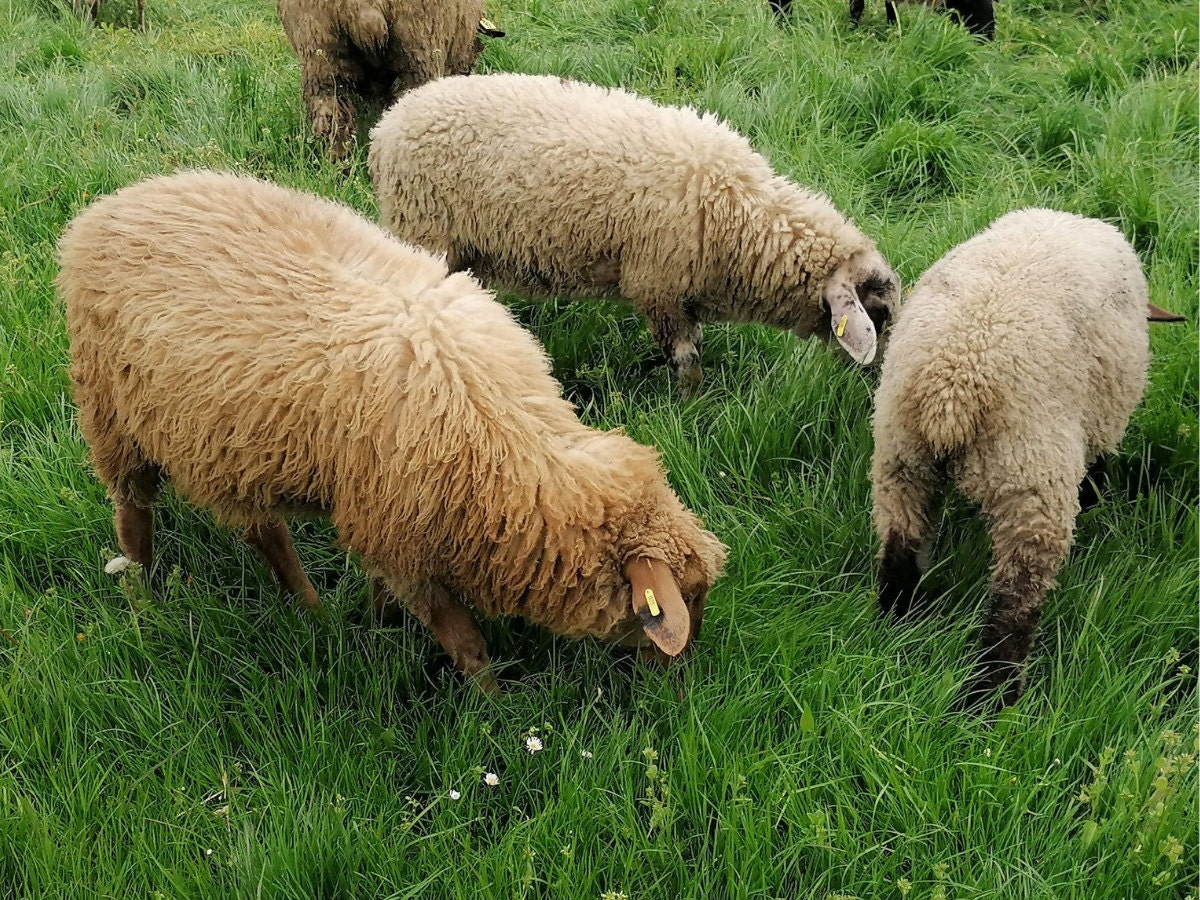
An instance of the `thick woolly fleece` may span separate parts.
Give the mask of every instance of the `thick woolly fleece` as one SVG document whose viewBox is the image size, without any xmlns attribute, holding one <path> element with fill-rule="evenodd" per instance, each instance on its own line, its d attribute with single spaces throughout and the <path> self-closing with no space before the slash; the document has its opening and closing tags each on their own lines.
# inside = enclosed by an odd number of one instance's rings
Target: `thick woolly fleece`
<svg viewBox="0 0 1200 900">
<path fill-rule="evenodd" d="M 880 599 L 884 609 L 903 614 L 911 601 L 943 476 L 948 475 L 988 520 L 993 549 L 991 604 L 983 634 L 983 658 L 972 700 L 1008 680 L 1004 701 L 1017 699 L 1024 681 L 1021 667 L 1030 649 L 1045 596 L 1068 552 L 1079 507 L 1078 489 L 1092 460 L 1116 448 L 1145 387 L 1149 354 L 1147 327 L 1148 290 L 1137 255 L 1117 229 L 1100 221 L 1042 208 L 1006 214 L 981 233 L 952 250 L 925 272 L 900 310 L 893 328 L 876 397 L 873 468 L 874 520 L 880 543 Z"/>
<path fill-rule="evenodd" d="M 435 0 L 426 4 L 407 0 L 277 0 L 278 12 L 286 35 L 301 62 L 303 99 L 314 135 L 328 143 L 334 156 L 345 156 L 355 137 L 356 100 L 390 101 L 404 91 L 444 75 L 471 73 L 483 48 L 477 33 L 484 10 L 483 0 Z"/>
<path fill-rule="evenodd" d="M 830 339 L 833 330 L 851 355 L 864 364 L 875 356 L 876 329 L 899 300 L 899 280 L 870 241 L 824 197 L 775 174 L 766 160 L 712 114 L 659 105 L 628 92 L 545 76 L 497 74 L 438 80 L 404 95 L 382 118 L 372 133 L 369 164 L 384 226 L 399 237 L 448 256 L 451 269 L 469 268 L 482 279 L 531 295 L 625 298 L 647 316 L 659 345 L 685 379 L 699 378 L 700 323 L 708 321 L 758 322 Z"/>
<path fill-rule="evenodd" d="M 582 425 L 561 395 L 542 347 L 468 274 L 448 274 L 443 261 L 399 242 L 343 206 L 250 178 L 197 172 L 150 179 L 97 202 L 75 219 L 61 239 L 58 290 L 66 306 L 78 417 L 97 472 L 121 510 L 133 514 L 151 504 L 159 471 L 183 496 L 259 537 L 292 513 L 330 514 L 342 542 L 422 618 L 465 613 L 446 593 L 461 595 L 486 616 L 517 615 L 564 635 L 636 640 L 641 635 L 622 567 L 637 556 L 667 563 L 698 625 L 705 593 L 722 569 L 725 548 L 672 493 L 655 452 L 618 432 L 598 432 Z"/>
</svg>

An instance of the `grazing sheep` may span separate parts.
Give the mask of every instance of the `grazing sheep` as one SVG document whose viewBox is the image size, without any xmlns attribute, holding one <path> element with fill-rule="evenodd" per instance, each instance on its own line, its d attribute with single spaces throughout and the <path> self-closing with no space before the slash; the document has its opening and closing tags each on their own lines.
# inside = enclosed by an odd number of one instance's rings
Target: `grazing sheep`
<svg viewBox="0 0 1200 900">
<path fill-rule="evenodd" d="M 995 15 L 992 0 L 914 0 L 934 9 L 947 11 L 973 34 L 989 41 L 995 38 Z M 850 0 L 849 7 L 851 21 L 857 25 L 860 21 L 864 10 L 865 0 Z M 897 24 L 897 0 L 885 0 L 885 11 L 888 23 L 892 25 Z M 790 5 L 791 0 L 784 0 L 786 14 L 786 5 Z"/>
<path fill-rule="evenodd" d="M 982 635 L 981 662 L 965 698 L 974 705 L 1003 683 L 1003 703 L 1012 704 L 1023 691 L 1024 670 L 1045 597 L 1072 542 L 1081 484 L 1092 460 L 1116 447 L 1145 388 L 1149 355 L 1146 321 L 1170 315 L 1148 304 L 1148 290 L 1137 256 L 1117 229 L 1100 221 L 1043 209 L 1028 209 L 1004 215 L 983 232 L 950 251 L 923 275 L 898 313 L 883 364 L 874 417 L 875 449 L 872 470 L 875 528 L 880 541 L 879 598 L 882 610 L 903 616 L 912 602 L 928 547 L 935 496 L 947 476 L 980 508 L 989 525 L 993 556 L 989 611 Z"/>
<path fill-rule="evenodd" d="M 673 366 L 685 396 L 700 383 L 701 323 L 708 321 L 758 322 L 788 329 L 803 337 L 835 335 L 850 356 L 865 365 L 875 357 L 876 331 L 899 299 L 899 280 L 872 243 L 824 198 L 774 173 L 766 160 L 712 114 L 655 104 L 631 93 L 547 76 L 500 74 L 441 79 L 404 95 L 373 130 L 368 161 L 384 225 L 399 237 L 447 255 L 451 269 L 471 269 L 480 278 L 529 294 L 626 299 L 646 316 L 659 347 Z"/>
<path fill-rule="evenodd" d="M 461 670 L 491 686 L 486 646 L 461 596 L 485 616 L 519 616 L 570 637 L 589 635 L 640 647 L 642 629 L 667 656 L 680 653 L 699 629 L 706 592 L 723 567 L 724 547 L 672 493 L 655 452 L 618 432 L 598 432 L 581 425 L 550 374 L 548 359 L 533 337 L 468 274 L 448 274 L 443 261 L 400 243 L 343 206 L 250 178 L 201 172 L 149 179 L 97 202 L 75 219 L 61 239 L 58 291 L 66 307 L 78 417 L 97 472 L 115 502 L 117 536 L 124 555 L 148 568 L 152 558 L 153 503 L 163 481 L 228 524 L 240 526 L 286 589 L 311 608 L 320 606 L 289 537 L 286 516 L 330 515 L 344 546 L 360 555 L 367 569 L 430 629 Z"/>
<path fill-rule="evenodd" d="M 82 14 L 84 13 L 88 14 L 93 22 L 97 22 L 99 18 L 99 13 L 101 0 L 73 0 L 73 5 L 76 13 Z M 145 26 L 145 21 L 144 10 L 145 0 L 136 0 L 137 21 L 139 30 L 144 30 Z"/>
<path fill-rule="evenodd" d="M 343 158 L 353 145 L 356 125 L 356 99 L 387 103 L 404 91 L 447 74 L 467 74 L 473 71 L 482 48 L 478 33 L 503 36 L 484 20 L 484 0 L 438 0 L 419 6 L 408 0 L 277 0 L 278 12 L 286 35 L 301 62 L 303 98 L 314 136 L 327 143 L 334 158 Z"/>
</svg>

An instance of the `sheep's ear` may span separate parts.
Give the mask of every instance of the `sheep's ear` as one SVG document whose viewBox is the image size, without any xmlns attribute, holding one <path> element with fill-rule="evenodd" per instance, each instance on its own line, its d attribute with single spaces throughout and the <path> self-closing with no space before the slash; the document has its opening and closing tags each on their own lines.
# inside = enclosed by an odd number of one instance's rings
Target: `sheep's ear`
<svg viewBox="0 0 1200 900">
<path fill-rule="evenodd" d="M 645 632 L 659 649 L 669 656 L 677 656 L 687 647 L 691 630 L 690 616 L 677 583 L 666 562 L 640 557 L 627 563 L 623 570 L 632 587 L 632 604 Z"/>
<path fill-rule="evenodd" d="M 1187 321 L 1185 317 L 1166 310 L 1151 303 L 1148 303 L 1148 308 L 1147 319 L 1151 322 L 1157 322 L 1178 323 Z"/>
<path fill-rule="evenodd" d="M 824 299 L 830 311 L 832 334 L 852 358 L 861 365 L 868 365 L 873 361 L 876 353 L 877 337 L 874 324 L 860 300 L 854 285 L 846 275 L 840 272 L 834 274 L 827 283 L 824 290 Z"/>
</svg>

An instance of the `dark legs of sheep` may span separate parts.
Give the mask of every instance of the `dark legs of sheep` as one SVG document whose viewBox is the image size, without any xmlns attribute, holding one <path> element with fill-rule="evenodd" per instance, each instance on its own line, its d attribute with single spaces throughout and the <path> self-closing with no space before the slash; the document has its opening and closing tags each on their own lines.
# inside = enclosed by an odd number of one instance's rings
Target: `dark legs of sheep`
<svg viewBox="0 0 1200 900">
<path fill-rule="evenodd" d="M 151 463 L 145 462 L 118 478 L 113 491 L 115 506 L 115 527 L 119 546 L 126 557 L 142 566 L 148 576 L 153 560 L 153 541 L 154 523 L 153 504 L 160 490 L 162 477 L 159 467 Z"/>
<path fill-rule="evenodd" d="M 459 670 L 487 693 L 494 694 L 499 693 L 499 687 L 490 668 L 490 661 L 485 642 L 473 614 L 446 589 L 432 581 L 423 581 L 393 589 L 394 593 L 415 616 L 428 628 Z M 383 598 L 377 583 L 375 596 L 377 608 Z"/>
<path fill-rule="evenodd" d="M 257 551 L 272 571 L 283 588 L 297 599 L 302 605 L 311 610 L 319 610 L 321 606 L 317 593 L 304 571 L 286 525 L 282 519 L 274 518 L 249 525 L 243 539 Z"/>
<path fill-rule="evenodd" d="M 1089 510 L 1099 502 L 1101 492 L 1107 486 L 1107 458 L 1101 454 L 1089 466 L 1086 474 L 1079 487 L 1078 497 L 1081 511 Z"/>
<path fill-rule="evenodd" d="M 337 76 L 331 56 L 335 51 L 330 47 L 325 53 L 317 52 L 305 59 L 302 70 L 302 94 L 314 137 L 328 145 L 331 156 L 335 159 L 343 159 L 351 152 L 355 135 L 356 109 L 352 97 L 352 87 Z"/>
<path fill-rule="evenodd" d="M 680 394 L 685 400 L 695 394 L 702 380 L 701 356 L 702 338 L 702 327 L 699 322 L 685 315 L 671 316 L 650 316 L 650 327 L 656 342 L 667 359 L 674 373 Z"/>
<path fill-rule="evenodd" d="M 990 522 L 994 561 L 988 614 L 982 631 L 978 666 L 960 701 L 962 708 L 980 707 L 999 688 L 1001 703 L 1006 706 L 1017 702 L 1025 688 L 1025 663 L 1032 647 L 1046 594 L 1054 585 L 1054 577 L 1069 551 L 1076 511 L 1076 483 L 1064 482 L 1052 485 L 1038 485 L 991 498 L 982 509 Z"/>
<path fill-rule="evenodd" d="M 878 598 L 881 612 L 901 617 L 907 614 L 916 598 L 921 572 L 920 558 L 924 553 L 929 536 L 931 510 L 938 506 L 931 501 L 939 478 L 932 460 L 919 460 L 913 463 L 894 458 L 881 457 L 875 461 L 873 478 L 874 488 L 873 500 L 875 525 L 881 544 L 878 567 L 879 589 Z"/>
<path fill-rule="evenodd" d="M 775 15 L 781 18 L 786 17 L 790 11 L 791 4 L 792 0 L 769 0 L 770 6 Z"/>
</svg>

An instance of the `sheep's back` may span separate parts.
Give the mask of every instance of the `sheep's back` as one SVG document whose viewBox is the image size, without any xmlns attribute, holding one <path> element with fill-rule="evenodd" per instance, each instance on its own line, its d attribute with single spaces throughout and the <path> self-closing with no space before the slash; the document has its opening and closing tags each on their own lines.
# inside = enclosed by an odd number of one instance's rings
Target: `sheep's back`
<svg viewBox="0 0 1200 900">
<path fill-rule="evenodd" d="M 1146 321 L 1147 290 L 1136 255 L 1116 229 L 1099 221 L 1048 210 L 1024 210 L 1002 217 L 985 231 L 950 251 L 923 275 L 904 304 L 892 332 L 881 378 L 880 402 L 916 424 L 936 450 L 948 453 L 981 434 L 1019 432 L 1034 423 L 1074 423 L 1092 453 L 1115 446 L 1144 389 L 1148 352 Z"/>
<path fill-rule="evenodd" d="M 433 459 L 469 439 L 462 415 L 431 428 L 427 423 L 441 405 L 505 396 L 512 419 L 563 421 L 564 409 L 541 348 L 475 280 L 464 274 L 447 277 L 444 262 L 401 244 L 344 207 L 251 179 L 203 172 L 145 181 L 101 201 L 79 215 L 62 238 L 59 291 L 65 301 L 80 403 L 108 403 L 116 407 L 120 428 L 194 500 L 230 514 L 240 506 L 329 506 L 346 475 L 341 466 L 353 446 L 400 453 L 407 444 L 424 443 Z"/>
<path fill-rule="evenodd" d="M 620 255 L 624 261 L 658 254 L 660 267 L 679 268 L 684 257 L 693 268 L 701 239 L 699 205 L 701 193 L 719 183 L 732 192 L 762 190 L 773 178 L 769 165 L 744 139 L 713 117 L 687 108 L 663 107 L 627 92 L 546 76 L 499 74 L 440 79 L 402 96 L 372 132 L 370 163 L 383 221 L 397 236 L 428 246 L 445 247 L 447 236 L 493 259 L 508 260 L 515 272 L 527 267 L 567 284 L 594 261 Z"/>
</svg>

